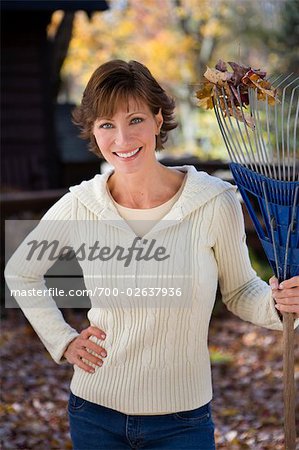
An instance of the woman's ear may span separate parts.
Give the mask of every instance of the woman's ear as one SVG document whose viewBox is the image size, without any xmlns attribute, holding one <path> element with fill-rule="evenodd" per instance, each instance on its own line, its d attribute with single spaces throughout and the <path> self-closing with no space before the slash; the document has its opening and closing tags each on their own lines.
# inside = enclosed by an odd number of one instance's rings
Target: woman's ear
<svg viewBox="0 0 299 450">
<path fill-rule="evenodd" d="M 163 120 L 162 109 L 160 108 L 158 113 L 155 116 L 156 123 L 157 127 L 157 135 L 159 135 L 160 131 L 161 128 L 163 124 Z"/>
</svg>

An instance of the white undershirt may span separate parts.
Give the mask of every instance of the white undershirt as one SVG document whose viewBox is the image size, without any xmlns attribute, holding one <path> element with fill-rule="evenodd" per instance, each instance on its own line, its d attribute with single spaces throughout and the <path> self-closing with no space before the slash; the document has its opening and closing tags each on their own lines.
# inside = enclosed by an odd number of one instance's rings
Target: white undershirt
<svg viewBox="0 0 299 450">
<path fill-rule="evenodd" d="M 126 207 L 121 205 L 115 201 L 111 194 L 107 184 L 106 188 L 109 196 L 113 202 L 119 214 L 129 225 L 133 230 L 137 236 L 143 237 L 151 228 L 169 212 L 180 196 L 185 184 L 186 180 L 186 174 L 179 189 L 174 196 L 164 203 L 156 207 L 144 209 L 132 208 Z"/>
</svg>

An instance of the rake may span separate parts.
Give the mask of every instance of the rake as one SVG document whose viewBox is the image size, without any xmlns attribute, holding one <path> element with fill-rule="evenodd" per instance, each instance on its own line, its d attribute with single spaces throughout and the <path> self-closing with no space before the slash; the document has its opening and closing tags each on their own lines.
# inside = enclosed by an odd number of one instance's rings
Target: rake
<svg viewBox="0 0 299 450">
<path fill-rule="evenodd" d="M 298 95 L 299 79 L 292 74 L 265 81 L 266 72 L 257 71 L 252 78 L 256 83 L 248 82 L 248 76 L 242 79 L 247 85 L 246 90 L 243 83 L 227 83 L 226 64 L 222 63 L 219 67 L 221 73 L 215 71 L 222 81 L 213 85 L 210 96 L 211 105 L 206 107 L 213 107 L 222 136 L 231 161 L 230 168 L 272 269 L 279 282 L 299 274 L 299 182 L 297 130 L 299 107 Z M 284 418 L 285 450 L 295 450 L 296 442 L 295 419 L 294 341 L 294 314 L 283 312 L 283 346 Z M 229 63 L 234 70 L 234 63 Z M 260 91 L 258 82 L 263 87 Z M 198 98 L 204 97 L 197 94 Z M 208 96 L 206 91 L 204 96 Z"/>
</svg>

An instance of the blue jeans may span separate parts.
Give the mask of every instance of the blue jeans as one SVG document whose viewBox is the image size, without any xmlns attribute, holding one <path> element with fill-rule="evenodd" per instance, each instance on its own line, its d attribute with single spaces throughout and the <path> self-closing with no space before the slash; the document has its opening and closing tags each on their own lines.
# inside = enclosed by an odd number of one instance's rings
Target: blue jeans
<svg viewBox="0 0 299 450">
<path fill-rule="evenodd" d="M 92 403 L 70 393 L 68 409 L 71 436 L 74 450 L 128 450 L 132 449 L 157 450 L 185 450 L 189 449 L 204 450 L 215 450 L 214 431 L 214 424 L 212 419 L 210 403 L 196 409 L 163 415 L 127 415 L 116 410 Z"/>
</svg>

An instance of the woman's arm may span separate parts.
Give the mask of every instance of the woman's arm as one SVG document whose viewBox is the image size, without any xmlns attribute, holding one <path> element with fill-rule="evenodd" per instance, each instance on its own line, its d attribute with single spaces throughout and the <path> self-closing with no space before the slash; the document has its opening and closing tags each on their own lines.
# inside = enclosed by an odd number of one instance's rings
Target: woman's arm
<svg viewBox="0 0 299 450">
<path fill-rule="evenodd" d="M 44 275 L 47 271 L 55 262 L 46 254 L 39 260 L 39 251 L 34 252 L 29 256 L 29 252 L 33 245 L 28 242 L 35 241 L 38 243 L 45 242 L 50 243 L 56 241 L 56 253 L 63 247 L 68 245 L 69 238 L 68 227 L 69 220 L 71 219 L 72 197 L 72 193 L 67 193 L 56 203 L 47 212 L 36 227 L 24 240 L 11 257 L 8 262 L 5 269 L 5 278 L 8 286 L 20 307 L 43 343 L 55 361 L 59 364 L 63 363 L 62 357 L 65 350 L 70 342 L 80 334 L 69 325 L 65 321 L 61 312 L 52 297 L 48 292 L 45 284 Z M 30 295 L 39 290 L 43 295 Z"/>
<path fill-rule="evenodd" d="M 232 190 L 229 190 L 218 196 L 215 202 L 214 219 L 212 227 L 214 231 L 214 251 L 218 266 L 219 278 L 219 282 L 223 301 L 229 310 L 244 320 L 249 321 L 257 325 L 272 329 L 282 329 L 282 322 L 275 306 L 275 302 L 272 295 L 272 291 L 269 285 L 257 276 L 251 265 L 246 244 L 246 239 L 243 215 L 240 203 L 236 195 Z M 295 321 L 297 326 L 299 321 Z"/>
</svg>

